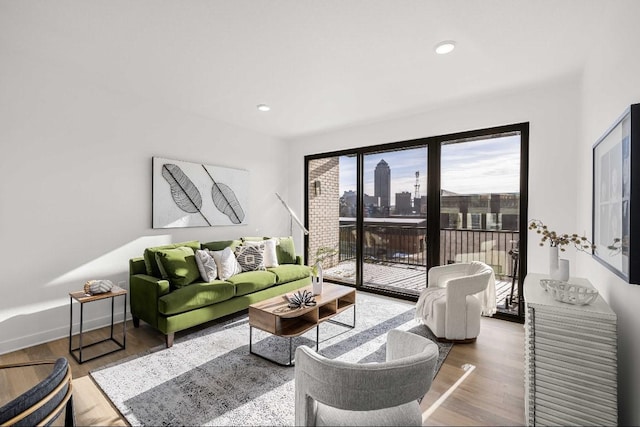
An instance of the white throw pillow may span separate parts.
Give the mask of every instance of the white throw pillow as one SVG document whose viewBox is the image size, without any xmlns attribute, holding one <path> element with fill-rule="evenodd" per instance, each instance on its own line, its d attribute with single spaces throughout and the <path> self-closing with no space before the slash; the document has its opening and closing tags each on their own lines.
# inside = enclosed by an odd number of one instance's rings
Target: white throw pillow
<svg viewBox="0 0 640 427">
<path fill-rule="evenodd" d="M 229 247 L 228 247 L 221 251 L 215 251 L 211 252 L 217 267 L 218 273 L 218 277 L 222 280 L 226 280 L 233 276 L 243 271 L 237 260 L 234 253 Z"/>
<path fill-rule="evenodd" d="M 203 250 L 196 250 L 195 255 L 196 261 L 202 280 L 206 282 L 210 282 L 216 279 L 218 270 L 214 259 L 212 255 L 207 248 Z"/>
<path fill-rule="evenodd" d="M 243 242 L 243 245 L 248 246 L 258 246 L 262 244 L 266 245 L 265 246 L 264 255 L 264 266 L 268 268 L 269 267 L 278 267 L 279 265 L 277 257 L 276 244 L 277 246 L 277 239 L 267 239 L 269 240 L 257 241 L 247 241 Z"/>
</svg>

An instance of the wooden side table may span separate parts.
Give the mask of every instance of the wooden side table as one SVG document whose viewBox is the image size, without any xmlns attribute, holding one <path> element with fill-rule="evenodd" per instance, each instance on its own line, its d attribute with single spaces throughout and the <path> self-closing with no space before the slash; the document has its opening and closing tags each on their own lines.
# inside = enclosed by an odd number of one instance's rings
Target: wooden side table
<svg viewBox="0 0 640 427">
<path fill-rule="evenodd" d="M 83 291 L 73 292 L 69 293 L 70 299 L 70 317 L 69 340 L 69 352 L 76 361 L 81 364 L 87 361 L 118 351 L 125 349 L 126 341 L 126 300 L 127 290 L 114 286 L 110 292 L 92 295 L 87 294 Z M 84 304 L 105 299 L 111 298 L 111 314 L 110 337 L 93 343 L 83 345 L 83 318 Z M 124 300 L 122 340 L 121 342 L 114 338 L 114 306 L 115 298 L 119 296 L 123 296 Z M 88 359 L 83 358 L 83 349 L 106 342 L 112 340 L 119 348 L 96 355 Z M 79 345 L 75 348 L 72 347 L 73 315 L 73 301 L 80 303 Z"/>
</svg>

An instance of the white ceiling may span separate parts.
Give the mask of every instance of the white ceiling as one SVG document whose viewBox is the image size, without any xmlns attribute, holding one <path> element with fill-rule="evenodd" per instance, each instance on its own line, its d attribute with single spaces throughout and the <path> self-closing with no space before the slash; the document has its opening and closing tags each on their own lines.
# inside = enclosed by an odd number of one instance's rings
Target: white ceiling
<svg viewBox="0 0 640 427">
<path fill-rule="evenodd" d="M 105 87 L 127 93 L 282 138 L 290 138 L 432 109 L 443 103 L 461 102 L 493 92 L 511 90 L 580 71 L 598 35 L 609 0 L 384 0 L 135 0 L 0 0 L 0 36 L 9 34 L 14 40 L 4 40 L 16 53 L 38 50 L 58 62 L 68 63 Z M 439 56 L 432 51 L 436 43 L 447 38 L 457 41 L 457 48 L 451 55 Z M 255 107 L 260 103 L 270 104 L 272 111 L 260 114 Z"/>
</svg>

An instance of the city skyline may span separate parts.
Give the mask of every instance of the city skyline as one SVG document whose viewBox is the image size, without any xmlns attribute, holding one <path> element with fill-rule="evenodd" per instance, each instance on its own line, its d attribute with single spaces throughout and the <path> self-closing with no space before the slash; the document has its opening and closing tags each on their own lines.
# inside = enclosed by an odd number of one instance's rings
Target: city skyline
<svg viewBox="0 0 640 427">
<path fill-rule="evenodd" d="M 426 148 L 420 146 L 419 148 L 390 152 L 366 154 L 364 164 L 364 191 L 366 195 L 374 196 L 374 176 L 375 168 L 381 160 L 385 160 L 391 170 L 391 184 L 390 203 L 395 205 L 395 194 L 407 191 L 414 195 L 415 171 L 419 172 L 420 196 L 426 195 L 426 173 L 427 167 Z M 344 191 L 356 191 L 356 158 L 344 156 L 340 158 L 340 195 L 344 194 Z"/>
<path fill-rule="evenodd" d="M 442 145 L 442 160 L 441 189 L 459 194 L 514 193 L 519 192 L 520 174 L 520 135 L 494 138 Z M 420 196 L 425 196 L 427 188 L 427 147 L 419 147 L 405 150 L 366 154 L 364 162 L 364 192 L 368 195 L 374 195 L 374 170 L 379 161 L 384 159 L 391 169 L 391 204 L 395 204 L 395 194 L 407 191 L 414 195 L 415 171 L 419 171 Z M 356 157 L 341 156 L 340 161 L 340 195 L 349 190 L 356 191 Z"/>
</svg>

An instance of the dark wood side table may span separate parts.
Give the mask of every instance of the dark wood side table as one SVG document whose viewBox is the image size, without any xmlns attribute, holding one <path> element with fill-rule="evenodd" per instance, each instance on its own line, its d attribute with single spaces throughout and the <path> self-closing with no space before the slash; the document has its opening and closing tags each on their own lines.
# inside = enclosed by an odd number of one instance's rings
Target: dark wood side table
<svg viewBox="0 0 640 427">
<path fill-rule="evenodd" d="M 70 299 L 70 317 L 69 340 L 69 352 L 76 361 L 81 364 L 87 361 L 118 351 L 125 349 L 126 341 L 126 300 L 127 290 L 114 286 L 110 292 L 92 295 L 87 294 L 83 291 L 73 292 L 69 293 Z M 83 318 L 84 304 L 106 299 L 111 298 L 111 314 L 110 337 L 105 339 L 88 344 L 83 345 Z M 119 341 L 114 338 L 114 306 L 115 298 L 122 295 L 124 299 L 122 341 Z M 83 358 L 83 349 L 102 343 L 112 341 L 119 347 L 114 350 L 108 351 L 94 356 L 88 359 Z M 80 309 L 79 342 L 78 347 L 73 348 L 72 343 L 73 321 L 73 301 L 80 303 Z"/>
</svg>

